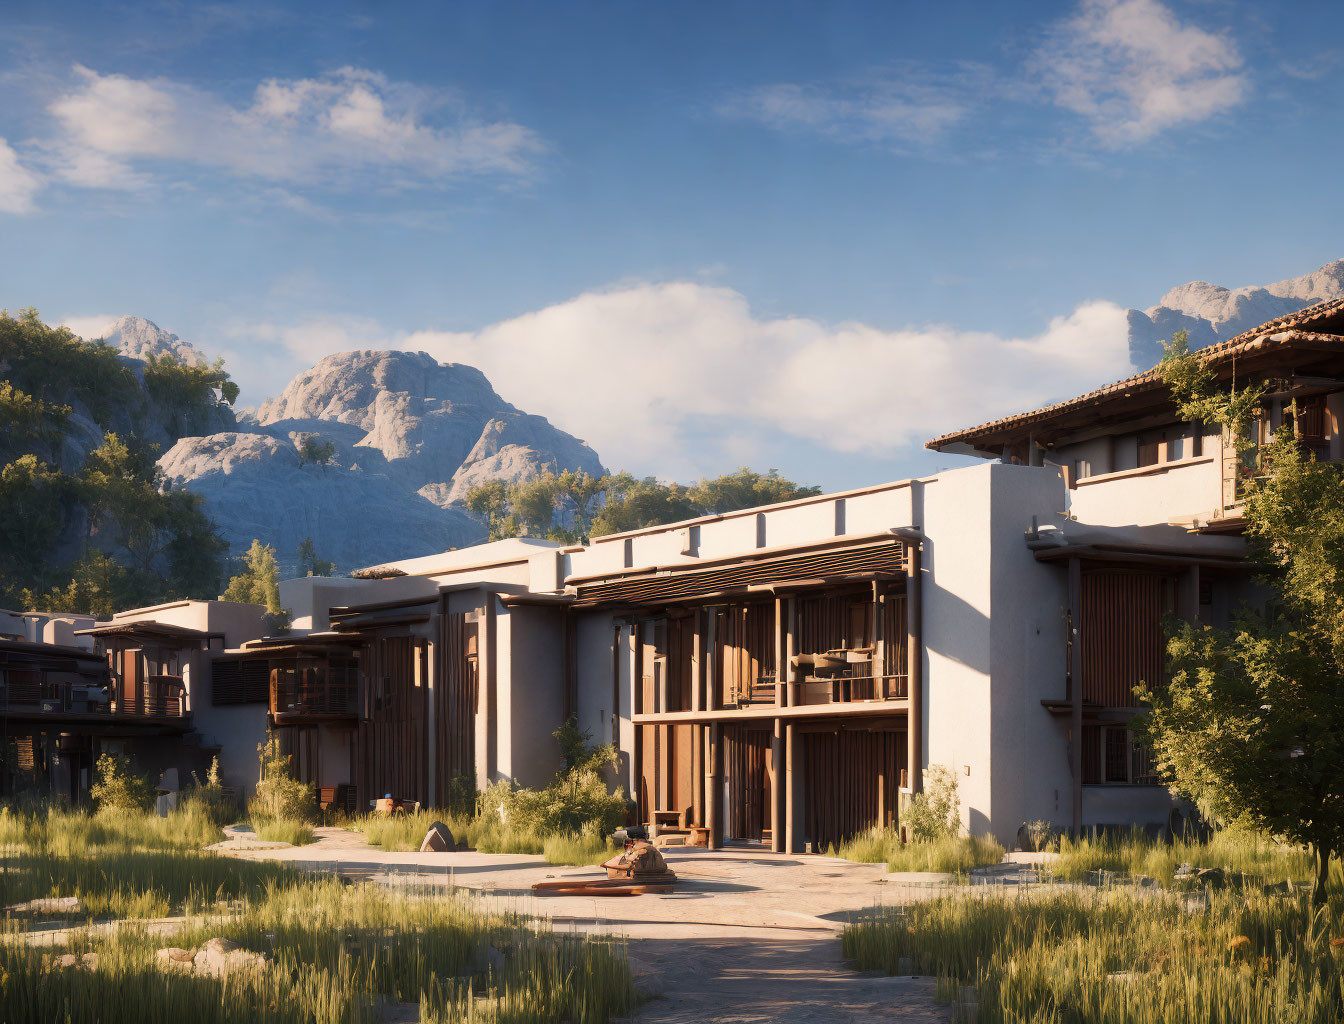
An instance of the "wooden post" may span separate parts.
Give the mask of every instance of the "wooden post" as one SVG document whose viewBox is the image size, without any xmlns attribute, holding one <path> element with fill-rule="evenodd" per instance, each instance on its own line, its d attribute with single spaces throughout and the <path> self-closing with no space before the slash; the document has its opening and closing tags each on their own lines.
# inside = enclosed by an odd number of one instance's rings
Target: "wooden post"
<svg viewBox="0 0 1344 1024">
<path fill-rule="evenodd" d="M 801 851 L 801 844 L 799 838 L 800 812 L 797 797 L 798 774 L 795 770 L 799 735 L 795 723 L 791 720 L 785 725 L 785 760 L 784 773 L 785 777 L 784 852 L 797 853 Z"/>
<path fill-rule="evenodd" d="M 872 585 L 873 599 L 873 652 L 870 671 L 873 677 L 873 697 L 880 699 L 887 699 L 887 681 L 885 677 L 885 595 L 879 582 L 875 580 Z"/>
<path fill-rule="evenodd" d="M 797 651 L 797 597 L 791 594 L 787 599 L 787 628 L 785 638 L 785 664 L 782 669 L 786 683 L 783 704 L 791 707 L 797 698 L 796 673 L 792 660 Z"/>
<path fill-rule="evenodd" d="M 692 686 L 691 709 L 698 712 L 705 710 L 705 667 L 704 628 L 705 615 L 703 609 L 695 609 L 695 627 L 692 639 L 692 667 L 691 680 Z"/>
<path fill-rule="evenodd" d="M 1082 823 L 1082 712 L 1081 631 L 1081 565 L 1079 557 L 1069 558 L 1068 571 L 1069 601 L 1068 672 L 1070 700 L 1070 763 L 1072 778 L 1072 830 L 1075 838 L 1081 835 Z"/>
<path fill-rule="evenodd" d="M 916 542 L 907 543 L 907 566 L 906 589 L 907 613 L 907 641 L 909 708 L 907 719 L 907 780 L 911 794 L 922 791 L 924 696 L 923 691 L 922 596 L 921 549 Z"/>
<path fill-rule="evenodd" d="M 1194 623 L 1199 622 L 1200 604 L 1200 567 L 1192 564 L 1180 578 L 1179 589 L 1179 595 L 1177 603 L 1179 616 L 1189 622 Z"/>
<path fill-rule="evenodd" d="M 776 665 L 775 680 L 775 706 L 783 706 L 786 702 L 784 684 L 787 660 L 784 622 L 783 621 L 785 611 L 784 600 L 776 595 L 774 602 L 774 653 Z"/>
<path fill-rule="evenodd" d="M 784 745 L 783 724 L 781 718 L 774 718 L 773 723 L 773 732 L 771 750 L 772 783 L 771 788 L 771 851 L 777 853 L 784 852 L 785 842 L 783 823 L 785 818 L 784 803 L 785 774 L 784 763 Z"/>
<path fill-rule="evenodd" d="M 478 676 L 477 713 L 475 723 L 476 777 L 478 790 L 484 791 L 494 779 L 496 763 L 497 700 L 495 687 L 496 681 L 496 630 L 495 597 L 494 593 L 485 593 L 484 605 L 478 616 Z"/>
<path fill-rule="evenodd" d="M 706 733 L 707 749 L 705 757 L 706 771 L 706 807 L 707 827 L 709 831 L 708 848 L 713 851 L 721 848 L 723 835 L 722 812 L 721 804 L 722 800 L 722 727 L 719 722 L 709 723 Z"/>
</svg>

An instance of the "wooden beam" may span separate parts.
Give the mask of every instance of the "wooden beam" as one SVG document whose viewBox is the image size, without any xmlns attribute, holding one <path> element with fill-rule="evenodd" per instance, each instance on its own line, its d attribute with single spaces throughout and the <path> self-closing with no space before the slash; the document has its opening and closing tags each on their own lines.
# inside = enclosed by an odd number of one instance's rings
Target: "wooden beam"
<svg viewBox="0 0 1344 1024">
<path fill-rule="evenodd" d="M 782 707 L 766 704 L 735 709 L 731 708 L 700 712 L 678 712 L 638 714 L 634 717 L 635 724 L 716 723 L 769 720 L 778 717 L 797 720 L 847 717 L 890 716 L 910 713 L 910 701 L 901 699 L 854 701 L 838 703 Z"/>
</svg>

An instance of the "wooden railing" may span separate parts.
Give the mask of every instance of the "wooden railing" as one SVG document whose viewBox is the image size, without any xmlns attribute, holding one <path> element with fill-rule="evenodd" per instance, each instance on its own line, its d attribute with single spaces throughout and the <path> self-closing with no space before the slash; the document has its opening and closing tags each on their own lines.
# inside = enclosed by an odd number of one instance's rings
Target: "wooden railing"
<svg viewBox="0 0 1344 1024">
<path fill-rule="evenodd" d="M 289 674 L 282 678 L 273 678 L 270 685 L 270 708 L 273 715 L 301 717 L 355 716 L 358 712 L 358 687 L 355 679 L 302 679 Z"/>
<path fill-rule="evenodd" d="M 106 690 L 98 686 L 66 683 L 34 683 L 0 682 L 0 707 L 7 713 L 23 712 L 53 714 L 101 714 L 110 712 L 112 706 Z"/>
</svg>

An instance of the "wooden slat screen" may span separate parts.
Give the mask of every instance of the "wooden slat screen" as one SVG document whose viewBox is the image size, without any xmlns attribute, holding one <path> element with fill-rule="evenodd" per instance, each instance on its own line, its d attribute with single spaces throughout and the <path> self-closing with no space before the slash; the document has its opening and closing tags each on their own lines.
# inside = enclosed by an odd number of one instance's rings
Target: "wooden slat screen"
<svg viewBox="0 0 1344 1024">
<path fill-rule="evenodd" d="M 365 681 L 364 716 L 359 725 L 359 804 L 363 810 L 369 802 L 390 793 L 395 799 L 428 802 L 428 751 L 427 680 L 423 676 L 425 641 L 412 636 L 374 638 L 364 649 Z"/>
<path fill-rule="evenodd" d="M 900 772 L 906 758 L 906 735 L 894 730 L 870 731 L 846 730 L 804 733 L 805 809 L 806 831 L 815 852 L 823 852 L 831 845 L 840 843 L 876 825 L 894 825 L 897 813 Z"/>
<path fill-rule="evenodd" d="M 773 602 L 755 602 L 715 609 L 715 658 L 720 706 L 731 707 L 750 698 L 758 683 L 766 676 L 771 684 L 775 677 L 775 611 Z"/>
<path fill-rule="evenodd" d="M 268 659 L 216 659 L 211 666 L 211 704 L 217 706 L 256 704 L 269 704 L 270 663 Z"/>
<path fill-rule="evenodd" d="M 1163 614 L 1169 603 L 1170 586 L 1167 577 L 1149 573 L 1100 570 L 1084 574 L 1082 581 L 1081 652 L 1084 701 L 1107 707 L 1131 707 L 1137 705 L 1132 688 L 1142 681 L 1156 686 L 1162 682 L 1164 659 Z"/>
<path fill-rule="evenodd" d="M 804 653 L 818 653 L 835 649 L 864 647 L 872 642 L 872 599 L 870 593 L 859 594 L 827 594 L 797 598 L 798 619 L 796 649 Z"/>
<path fill-rule="evenodd" d="M 475 786 L 475 727 L 478 703 L 477 623 L 467 621 L 466 613 L 451 613 L 440 616 L 440 660 L 436 697 L 436 793 L 441 804 L 455 779 L 465 777 Z"/>
<path fill-rule="evenodd" d="M 770 779 L 771 733 L 762 730 L 732 729 L 725 734 L 726 767 L 731 795 L 729 806 L 728 833 L 732 838 L 760 840 L 764 830 L 772 827 L 770 792 Z"/>
</svg>

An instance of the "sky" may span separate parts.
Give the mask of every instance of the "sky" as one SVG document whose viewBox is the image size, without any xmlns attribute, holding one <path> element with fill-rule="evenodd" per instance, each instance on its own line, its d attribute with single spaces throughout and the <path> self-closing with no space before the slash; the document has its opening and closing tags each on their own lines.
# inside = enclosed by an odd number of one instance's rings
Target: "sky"
<svg viewBox="0 0 1344 1024">
<path fill-rule="evenodd" d="M 748 465 L 835 490 L 932 471 L 959 461 L 921 449 L 928 437 L 1085 390 L 1129 373 L 1123 310 L 1151 306 L 1172 286 L 1198 278 L 1233 287 L 1296 276 L 1340 256 L 1344 5 L 1116 0 L 1022 3 L 330 3 L 322 4 L 5 2 L 0 35 L 0 305 L 80 328 L 134 312 L 225 360 L 248 405 L 264 400 L 325 354 L 355 348 L 410 348 L 481 367 L 504 398 L 591 442 L 609 468 L 684 480 Z"/>
</svg>

